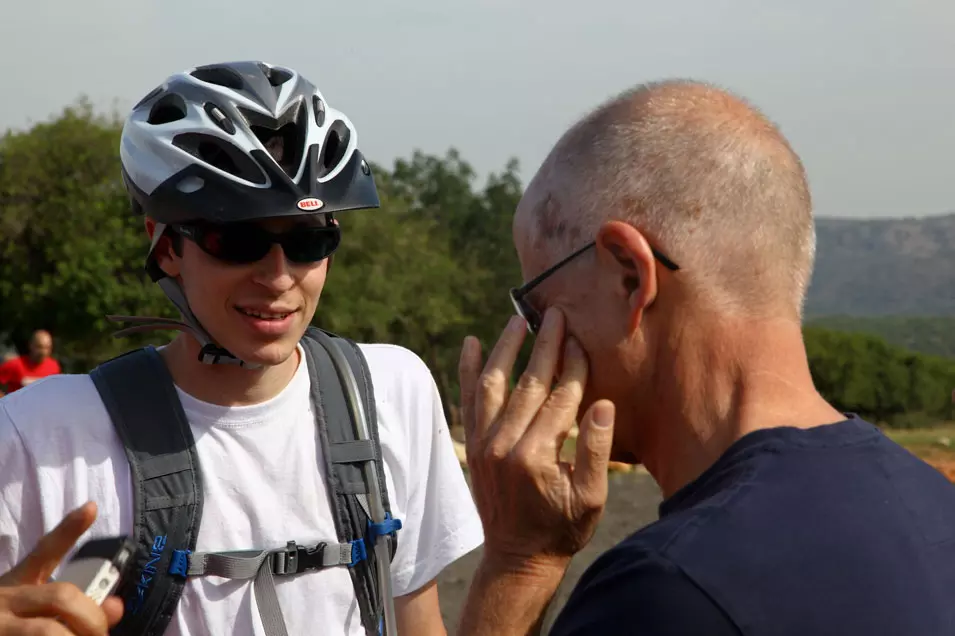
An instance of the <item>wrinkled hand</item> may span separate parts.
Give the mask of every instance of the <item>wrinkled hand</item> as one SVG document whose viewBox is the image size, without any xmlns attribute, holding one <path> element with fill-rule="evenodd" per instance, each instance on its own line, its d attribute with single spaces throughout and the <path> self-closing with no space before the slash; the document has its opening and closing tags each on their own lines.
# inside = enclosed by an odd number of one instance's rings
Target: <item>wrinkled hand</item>
<svg viewBox="0 0 955 636">
<path fill-rule="evenodd" d="M 588 362 L 578 343 L 571 337 L 564 342 L 564 318 L 558 310 L 548 310 L 527 367 L 509 396 L 510 375 L 527 330 L 524 320 L 513 317 L 499 339 L 482 372 L 480 343 L 471 336 L 464 342 L 459 369 L 468 464 L 472 477 L 472 487 L 485 532 L 485 557 L 489 554 L 517 564 L 549 559 L 565 563 L 590 540 L 605 506 L 608 486 L 607 473 L 613 433 L 614 405 L 605 399 L 592 405 L 580 423 L 575 464 L 560 461 L 560 450 L 577 417 L 588 373 Z M 556 387 L 550 390 L 559 368 L 561 372 Z"/>
<path fill-rule="evenodd" d="M 96 517 L 96 504 L 87 504 L 66 516 L 57 527 L 40 539 L 34 550 L 12 570 L 0 577 L 0 636 L 29 634 L 34 635 L 67 636 L 73 634 L 80 636 L 106 636 L 109 628 L 119 622 L 123 608 L 120 599 L 109 597 L 101 608 L 73 584 L 48 582 L 53 572 L 78 539 L 92 524 Z"/>
</svg>

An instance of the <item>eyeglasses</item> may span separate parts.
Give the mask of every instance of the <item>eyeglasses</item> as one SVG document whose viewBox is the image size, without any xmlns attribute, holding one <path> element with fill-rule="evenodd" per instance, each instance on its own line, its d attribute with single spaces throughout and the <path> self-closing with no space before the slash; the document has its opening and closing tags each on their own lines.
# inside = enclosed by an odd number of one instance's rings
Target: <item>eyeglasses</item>
<svg viewBox="0 0 955 636">
<path fill-rule="evenodd" d="M 545 280 L 566 264 L 596 245 L 595 240 L 591 242 L 564 258 L 524 285 L 510 290 L 510 298 L 518 315 L 526 321 L 530 333 L 535 334 L 539 331 L 542 321 L 542 315 L 527 301 L 527 295 Z M 679 266 L 665 255 L 651 246 L 651 251 L 654 256 L 663 266 L 672 271 L 679 271 Z"/>
<path fill-rule="evenodd" d="M 292 262 L 302 264 L 316 263 L 330 257 L 340 245 L 341 231 L 337 225 L 319 226 L 301 224 L 283 233 L 271 233 L 254 222 L 238 222 L 223 224 L 185 224 L 172 226 L 175 231 L 194 242 L 206 253 L 222 261 L 237 264 L 251 264 L 264 258 L 275 244 L 280 244 L 286 258 Z"/>
</svg>

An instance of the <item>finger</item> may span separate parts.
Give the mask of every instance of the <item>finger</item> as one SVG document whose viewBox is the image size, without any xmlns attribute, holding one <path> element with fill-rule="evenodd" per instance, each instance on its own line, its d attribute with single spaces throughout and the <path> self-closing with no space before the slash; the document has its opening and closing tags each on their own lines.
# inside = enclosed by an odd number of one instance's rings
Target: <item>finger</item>
<svg viewBox="0 0 955 636">
<path fill-rule="evenodd" d="M 120 597 L 112 596 L 106 599 L 102 605 L 102 609 L 106 616 L 107 623 L 110 627 L 114 627 L 122 618 L 124 610 L 123 600 Z"/>
<path fill-rule="evenodd" d="M 608 468 L 613 438 L 615 411 L 614 404 L 607 400 L 600 400 L 591 407 L 584 416 L 580 426 L 580 431 L 577 441 L 575 466 L 572 475 L 572 487 L 580 503 L 586 508 L 599 508 L 605 504 L 608 490 Z"/>
<path fill-rule="evenodd" d="M 492 434 L 496 439 L 496 443 L 508 446 L 518 443 L 535 417 L 542 404 L 547 400 L 554 380 L 559 360 L 564 331 L 563 313 L 556 309 L 548 309 L 545 314 L 541 329 L 538 335 L 527 367 L 520 377 L 507 403 L 505 418 L 501 418 Z"/>
<path fill-rule="evenodd" d="M 474 433 L 478 441 L 486 439 L 491 425 L 498 417 L 507 399 L 508 385 L 511 374 L 526 333 L 526 322 L 515 315 L 509 321 L 489 356 L 476 386 L 475 409 L 474 416 L 475 422 Z"/>
<path fill-rule="evenodd" d="M 463 342 L 459 362 L 458 372 L 459 378 L 461 417 L 465 432 L 465 443 L 473 439 L 474 423 L 474 405 L 477 382 L 481 372 L 481 346 L 479 341 L 472 336 L 467 336 Z"/>
<path fill-rule="evenodd" d="M 20 563 L 0 579 L 0 585 L 25 584 L 39 584 L 47 582 L 55 569 L 81 536 L 86 532 L 95 520 L 97 512 L 96 504 L 92 501 L 72 511 L 50 532 L 41 538 L 31 553 Z"/>
<path fill-rule="evenodd" d="M 531 448 L 551 453 L 561 446 L 575 423 L 582 399 L 587 380 L 589 367 L 586 356 L 576 339 L 570 336 L 565 342 L 561 375 L 556 386 L 538 412 L 536 417 L 530 426 L 521 443 L 526 444 Z"/>
<path fill-rule="evenodd" d="M 101 608 L 75 585 L 66 583 L 51 583 L 42 585 L 23 586 L 8 599 L 8 606 L 11 612 L 23 618 L 55 617 L 69 627 L 72 632 L 78 636 L 104 636 L 108 631 L 107 616 Z"/>
<path fill-rule="evenodd" d="M 502 418 L 499 426 L 501 430 L 493 433 L 500 443 L 512 446 L 519 443 L 536 418 L 541 407 L 548 401 L 553 383 L 561 360 L 561 346 L 564 336 L 564 316 L 558 309 L 547 309 L 527 367 L 520 377 L 507 406 L 507 419 Z"/>
<path fill-rule="evenodd" d="M 0 617 L 0 634 L 32 635 L 45 636 L 73 636 L 65 626 L 50 618 L 32 619 L 21 619 L 8 617 Z"/>
</svg>

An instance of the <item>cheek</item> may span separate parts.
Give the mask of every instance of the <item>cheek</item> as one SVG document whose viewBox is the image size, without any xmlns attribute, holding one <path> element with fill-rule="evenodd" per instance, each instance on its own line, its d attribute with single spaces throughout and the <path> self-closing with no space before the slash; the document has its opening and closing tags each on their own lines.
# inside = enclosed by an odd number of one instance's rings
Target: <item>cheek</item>
<svg viewBox="0 0 955 636">
<path fill-rule="evenodd" d="M 313 267 L 309 268 L 309 270 L 302 278 L 302 286 L 309 295 L 317 295 L 322 293 L 322 290 L 325 286 L 325 281 L 328 277 L 328 261 L 326 260 Z"/>
<path fill-rule="evenodd" d="M 201 320 L 202 316 L 225 306 L 229 297 L 246 275 L 241 268 L 234 268 L 215 262 L 208 262 L 204 254 L 193 257 L 185 253 L 181 263 L 181 281 L 191 308 Z"/>
<path fill-rule="evenodd" d="M 628 379 L 622 357 L 621 340 L 614 328 L 604 320 L 599 312 L 588 312 L 588 322 L 576 321 L 583 326 L 574 329 L 569 319 L 569 331 L 581 344 L 587 355 L 588 361 L 588 377 L 582 408 L 586 408 L 599 399 L 610 399 L 615 401 L 626 388 Z"/>
<path fill-rule="evenodd" d="M 328 260 L 310 268 L 301 275 L 301 287 L 310 306 L 316 305 L 324 287 L 328 273 Z"/>
</svg>

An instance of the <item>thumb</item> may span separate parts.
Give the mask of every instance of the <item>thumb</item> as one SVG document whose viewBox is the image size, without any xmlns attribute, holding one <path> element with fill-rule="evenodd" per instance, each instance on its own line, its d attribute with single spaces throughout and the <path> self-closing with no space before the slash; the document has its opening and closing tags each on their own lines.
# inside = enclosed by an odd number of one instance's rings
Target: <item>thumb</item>
<svg viewBox="0 0 955 636">
<path fill-rule="evenodd" d="M 97 513 L 96 503 L 89 502 L 83 506 L 72 511 L 51 531 L 40 539 L 31 553 L 9 572 L 0 578 L 0 585 L 19 585 L 42 584 L 47 582 L 55 569 L 81 536 L 86 532 L 95 520 Z"/>
<path fill-rule="evenodd" d="M 600 400 L 589 408 L 580 425 L 576 448 L 576 457 L 573 475 L 573 487 L 582 503 L 589 507 L 601 507 L 605 504 L 608 492 L 608 468 L 613 438 L 615 410 L 614 404 L 607 400 Z"/>
</svg>

